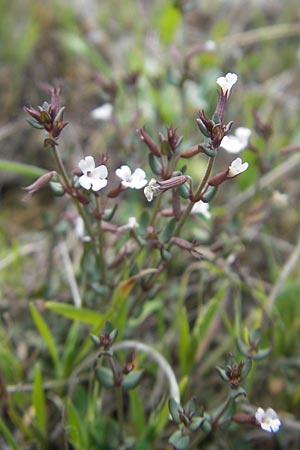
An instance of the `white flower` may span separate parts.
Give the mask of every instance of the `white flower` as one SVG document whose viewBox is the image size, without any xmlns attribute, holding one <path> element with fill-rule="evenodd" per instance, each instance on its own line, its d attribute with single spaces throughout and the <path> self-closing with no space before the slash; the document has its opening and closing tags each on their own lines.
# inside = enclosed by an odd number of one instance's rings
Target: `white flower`
<svg viewBox="0 0 300 450">
<path fill-rule="evenodd" d="M 139 225 L 135 217 L 129 217 L 128 222 L 128 223 L 118 228 L 119 231 L 128 230 L 132 230 L 139 227 Z"/>
<path fill-rule="evenodd" d="M 105 121 L 111 119 L 113 110 L 113 108 L 112 104 L 108 103 L 106 103 L 102 105 L 101 106 L 94 109 L 90 112 L 90 116 L 95 120 Z"/>
<path fill-rule="evenodd" d="M 99 191 L 107 185 L 107 181 L 106 179 L 108 175 L 108 171 L 105 165 L 101 165 L 95 168 L 95 162 L 93 156 L 88 156 L 83 159 L 81 159 L 78 165 L 81 170 L 83 174 L 79 179 L 79 183 L 84 189 L 88 189 L 92 188 L 93 191 Z"/>
<path fill-rule="evenodd" d="M 227 73 L 225 77 L 224 76 L 217 78 L 217 84 L 221 87 L 223 95 L 229 97 L 230 92 L 233 85 L 237 82 L 238 78 L 237 74 L 233 73 Z"/>
<path fill-rule="evenodd" d="M 123 165 L 115 171 L 116 175 L 120 178 L 122 179 L 122 184 L 123 186 L 128 187 L 135 189 L 140 189 L 144 187 L 147 183 L 146 175 L 144 171 L 138 167 L 132 174 L 130 169 L 129 166 Z"/>
<path fill-rule="evenodd" d="M 248 164 L 247 162 L 243 163 L 241 158 L 236 158 L 231 164 L 229 167 L 229 171 L 227 175 L 227 178 L 231 178 L 236 176 L 245 171 L 248 169 Z"/>
<path fill-rule="evenodd" d="M 210 52 L 214 52 L 216 50 L 217 46 L 216 42 L 213 40 L 207 40 L 204 45 L 204 47 L 205 51 Z"/>
<path fill-rule="evenodd" d="M 261 427 L 264 431 L 271 432 L 278 432 L 279 429 L 281 425 L 281 421 L 279 419 L 277 414 L 272 408 L 268 408 L 265 413 L 263 408 L 258 408 L 255 414 L 255 418 L 257 422 Z"/>
<path fill-rule="evenodd" d="M 191 211 L 191 213 L 197 214 L 199 213 L 203 215 L 206 219 L 210 219 L 211 218 L 211 214 L 209 210 L 210 207 L 208 203 L 206 203 L 201 200 L 197 202 L 196 202 L 193 207 Z"/>
<path fill-rule="evenodd" d="M 251 135 L 251 130 L 245 127 L 238 127 L 236 130 L 234 135 L 230 135 L 226 136 L 222 139 L 221 146 L 223 148 L 228 152 L 234 154 L 236 154 L 240 152 L 247 147 L 250 135 Z"/>
<path fill-rule="evenodd" d="M 152 178 L 144 189 L 144 194 L 149 203 L 150 202 L 152 201 L 155 194 L 159 189 L 157 183 L 157 181 L 153 178 Z"/>
</svg>

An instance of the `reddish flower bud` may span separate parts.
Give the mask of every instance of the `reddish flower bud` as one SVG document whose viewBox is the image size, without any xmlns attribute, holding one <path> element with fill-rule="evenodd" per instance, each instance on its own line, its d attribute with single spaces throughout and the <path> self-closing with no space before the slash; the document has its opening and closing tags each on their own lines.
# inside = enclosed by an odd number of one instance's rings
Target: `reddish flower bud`
<svg viewBox="0 0 300 450">
<path fill-rule="evenodd" d="M 180 155 L 180 157 L 188 159 L 203 151 L 199 145 L 195 145 L 195 146 L 189 148 L 183 151 Z"/>
<path fill-rule="evenodd" d="M 51 180 L 56 173 L 55 171 L 51 171 L 46 173 L 37 179 L 35 182 L 28 186 L 21 188 L 26 191 L 30 195 L 47 185 Z"/>
<path fill-rule="evenodd" d="M 213 186 L 217 186 L 219 185 L 227 179 L 227 174 L 228 176 L 229 169 L 227 169 L 223 171 L 218 173 L 211 178 L 208 183 L 209 185 Z"/>
<path fill-rule="evenodd" d="M 158 186 L 159 184 L 159 189 L 164 191 L 169 189 L 178 187 L 183 184 L 185 183 L 185 182 L 188 178 L 188 176 L 184 175 L 178 175 L 167 180 L 161 181 L 157 181 Z"/>
<path fill-rule="evenodd" d="M 160 157 L 161 155 L 160 151 L 158 147 L 151 137 L 147 134 L 145 130 L 145 126 L 143 126 L 143 127 L 137 130 L 137 132 L 141 140 L 145 142 L 145 143 L 151 152 L 156 156 Z"/>
</svg>

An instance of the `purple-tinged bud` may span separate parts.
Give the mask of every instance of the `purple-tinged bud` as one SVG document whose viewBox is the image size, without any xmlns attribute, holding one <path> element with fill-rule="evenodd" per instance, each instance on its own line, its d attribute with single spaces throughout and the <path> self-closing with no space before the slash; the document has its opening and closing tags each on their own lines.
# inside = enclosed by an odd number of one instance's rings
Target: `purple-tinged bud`
<svg viewBox="0 0 300 450">
<path fill-rule="evenodd" d="M 56 173 L 55 171 L 51 171 L 46 173 L 37 179 L 35 182 L 28 186 L 21 188 L 26 191 L 27 191 L 28 194 L 31 195 L 42 188 L 48 184 Z"/>
<path fill-rule="evenodd" d="M 158 147 L 151 137 L 146 133 L 145 126 L 143 126 L 143 127 L 137 130 L 137 132 L 141 140 L 144 141 L 147 146 L 152 153 L 156 156 L 160 157 L 161 155 L 161 153 Z"/>
<path fill-rule="evenodd" d="M 195 146 L 189 148 L 183 151 L 180 155 L 181 159 L 182 158 L 188 159 L 203 151 L 199 145 L 195 145 Z"/>
<path fill-rule="evenodd" d="M 185 183 L 188 178 L 188 176 L 184 175 L 180 175 L 171 178 L 167 180 L 161 181 L 157 181 L 158 186 L 159 184 L 159 189 L 164 191 L 170 189 L 178 187 L 183 184 Z"/>
<path fill-rule="evenodd" d="M 169 145 L 173 152 L 175 151 L 177 147 L 181 144 L 183 137 L 176 134 L 176 128 L 173 127 L 173 125 L 169 125 L 171 126 L 167 127 L 167 138 Z"/>
<path fill-rule="evenodd" d="M 177 237 L 172 237 L 171 240 L 171 242 L 178 246 L 179 248 L 190 251 L 195 247 L 195 244 L 188 241 L 184 239 Z"/>
<path fill-rule="evenodd" d="M 254 415 L 250 414 L 242 413 L 239 413 L 232 415 L 231 418 L 234 422 L 241 424 L 257 425 L 257 423 Z"/>
<path fill-rule="evenodd" d="M 211 178 L 208 183 L 211 186 L 218 186 L 226 180 L 228 175 L 229 169 L 229 168 L 223 171 L 218 173 Z"/>
</svg>

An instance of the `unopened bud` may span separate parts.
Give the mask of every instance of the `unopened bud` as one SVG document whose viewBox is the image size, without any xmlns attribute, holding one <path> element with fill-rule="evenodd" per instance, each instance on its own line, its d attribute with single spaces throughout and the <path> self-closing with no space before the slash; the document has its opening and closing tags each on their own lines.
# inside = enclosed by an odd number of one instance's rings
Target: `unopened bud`
<svg viewBox="0 0 300 450">
<path fill-rule="evenodd" d="M 183 151 L 180 155 L 180 157 L 188 159 L 203 151 L 199 145 L 195 145 L 195 146 L 189 148 Z"/>
<path fill-rule="evenodd" d="M 229 170 L 230 169 L 227 169 L 223 171 L 218 173 L 211 178 L 208 183 L 211 186 L 218 186 L 227 179 L 228 174 Z"/>
<path fill-rule="evenodd" d="M 164 191 L 170 189 L 178 187 L 183 184 L 185 183 L 188 178 L 188 176 L 184 175 L 180 175 L 171 178 L 167 180 L 161 181 L 157 181 L 158 186 L 159 184 L 159 189 Z"/>
<path fill-rule="evenodd" d="M 23 188 L 23 190 L 27 191 L 29 195 L 33 195 L 32 194 L 48 184 L 56 173 L 55 171 L 51 171 L 51 172 L 46 173 L 40 177 L 33 183 L 30 185 Z"/>
<path fill-rule="evenodd" d="M 145 126 L 144 126 L 138 130 L 137 131 L 138 134 L 141 140 L 144 141 L 147 146 L 152 153 L 156 156 L 160 157 L 161 155 L 161 153 L 158 147 L 151 137 L 147 134 L 145 130 Z"/>
</svg>

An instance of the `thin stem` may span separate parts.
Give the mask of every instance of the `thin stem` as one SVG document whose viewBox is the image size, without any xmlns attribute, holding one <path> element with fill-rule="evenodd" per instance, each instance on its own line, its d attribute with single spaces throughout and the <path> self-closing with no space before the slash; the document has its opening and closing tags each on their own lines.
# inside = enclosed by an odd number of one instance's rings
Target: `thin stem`
<svg viewBox="0 0 300 450">
<path fill-rule="evenodd" d="M 56 145 L 50 141 L 46 144 L 51 147 L 54 158 L 58 171 L 61 176 L 63 181 L 70 191 L 72 189 L 63 161 L 62 161 L 58 147 L 58 145 Z M 94 234 L 91 227 L 90 222 L 84 209 L 81 203 L 76 198 L 72 197 L 72 201 L 76 206 L 78 211 L 84 222 L 85 227 L 92 241 L 96 241 L 95 240 Z"/>
<path fill-rule="evenodd" d="M 211 172 L 213 168 L 214 160 L 215 157 L 210 157 L 205 173 L 196 191 L 195 196 L 196 198 L 200 196 L 201 193 L 205 191 Z M 197 200 L 192 200 L 181 217 L 171 237 L 174 236 L 178 236 L 191 211 L 193 207 Z M 142 304 L 147 297 L 148 293 L 146 290 L 133 304 L 130 309 L 130 314 L 140 302 Z M 154 283 L 160 275 L 161 271 L 159 271 L 150 276 L 148 282 L 148 286 Z M 170 249 L 173 243 L 169 241 L 168 247 L 166 248 Z"/>
<path fill-rule="evenodd" d="M 216 425 L 218 421 L 230 405 L 232 401 L 231 397 L 228 395 L 223 405 L 215 417 L 214 416 L 211 424 L 212 426 Z M 203 437 L 203 433 L 202 435 L 201 430 L 200 428 L 199 432 L 191 443 L 188 448 L 188 450 L 192 450 L 196 448 L 199 443 L 202 439 Z"/>
<path fill-rule="evenodd" d="M 214 157 L 210 157 L 204 176 L 197 189 L 195 195 L 196 198 L 200 196 L 200 195 L 205 189 L 213 167 L 214 161 Z M 178 236 L 185 222 L 190 214 L 191 211 L 196 201 L 191 201 L 184 213 L 181 217 L 174 231 L 173 236 Z"/>
<path fill-rule="evenodd" d="M 161 200 L 161 196 L 158 196 L 155 201 L 154 208 L 153 207 L 152 217 L 150 223 L 151 226 L 154 226 L 157 218 L 158 213 L 160 209 Z"/>
<path fill-rule="evenodd" d="M 56 165 L 61 176 L 66 186 L 70 188 L 70 182 L 66 171 L 58 149 L 58 146 L 53 143 L 54 144 L 50 143 L 52 144 L 47 144 L 51 146 Z"/>
<path fill-rule="evenodd" d="M 120 428 L 120 434 L 121 442 L 125 441 L 124 440 L 124 412 L 123 397 L 122 388 L 120 387 L 116 387 L 116 396 L 117 406 L 118 420 Z"/>
<path fill-rule="evenodd" d="M 122 443 L 124 440 L 124 412 L 123 395 L 121 386 L 117 385 L 120 381 L 120 376 L 117 369 L 114 359 L 110 355 L 109 360 L 109 362 L 111 369 L 113 373 L 113 376 L 115 383 L 116 398 L 117 406 L 118 421 L 120 428 L 120 436 Z"/>
<path fill-rule="evenodd" d="M 104 257 L 104 245 L 103 232 L 100 218 L 98 219 L 97 217 L 97 223 L 98 243 L 98 250 L 99 264 L 101 272 L 101 279 L 103 284 L 106 284 L 106 267 Z M 100 199 L 97 195 L 96 197 L 97 207 L 99 215 L 100 215 L 101 211 L 100 210 Z"/>
<path fill-rule="evenodd" d="M 77 208 L 78 211 L 83 220 L 85 227 L 92 241 L 95 242 L 95 238 L 94 233 L 92 229 L 91 225 L 86 212 L 84 209 L 83 205 L 79 202 L 79 200 L 73 197 L 72 198 L 72 199 Z"/>
</svg>

